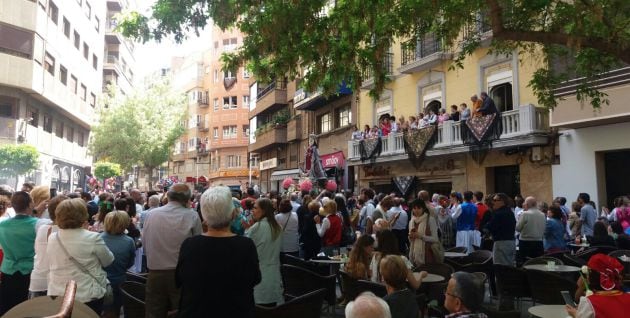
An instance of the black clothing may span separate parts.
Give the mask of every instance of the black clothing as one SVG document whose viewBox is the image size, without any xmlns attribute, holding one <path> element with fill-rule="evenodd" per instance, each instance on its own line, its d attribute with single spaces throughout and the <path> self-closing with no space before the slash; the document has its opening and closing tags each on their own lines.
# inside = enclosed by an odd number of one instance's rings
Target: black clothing
<svg viewBox="0 0 630 318">
<path fill-rule="evenodd" d="M 459 121 L 460 119 L 460 113 L 459 111 L 455 111 L 455 112 L 450 113 L 450 119 L 454 121 Z"/>
<path fill-rule="evenodd" d="M 255 306 L 253 289 L 261 280 L 261 275 L 256 247 L 253 241 L 249 238 L 240 236 L 224 237 L 211 237 L 201 235 L 187 238 L 181 246 L 176 272 L 176 285 L 181 288 L 181 294 L 178 317 L 238 317 L 247 318 L 254 317 Z"/>
<path fill-rule="evenodd" d="M 314 218 L 315 214 L 311 213 L 306 207 L 303 206 L 298 209 L 299 230 L 300 236 L 299 238 L 300 246 L 303 251 L 305 260 L 308 260 L 314 257 L 319 253 L 322 244 L 322 240 L 318 234 L 317 231 L 316 225 L 313 218 Z"/>
<path fill-rule="evenodd" d="M 627 250 L 630 249 L 630 236 L 629 236 L 625 234 L 619 234 L 616 240 L 616 244 L 619 249 L 623 249 Z"/>
<path fill-rule="evenodd" d="M 593 246 L 608 246 L 617 247 L 617 246 L 614 240 L 611 236 L 607 235 L 605 237 L 601 237 L 587 236 L 587 240 L 590 245 Z"/>
<path fill-rule="evenodd" d="M 515 231 L 516 221 L 514 214 L 508 207 L 504 206 L 498 209 L 497 209 L 492 212 L 492 216 L 486 227 L 492 235 L 494 241 L 509 240 L 514 240 L 514 235 Z"/>
<path fill-rule="evenodd" d="M 383 298 L 389 306 L 392 318 L 418 318 L 419 308 L 416 299 L 416 294 L 409 289 L 405 288 L 405 289 L 397 291 L 387 295 Z"/>
<path fill-rule="evenodd" d="M 482 106 L 479 108 L 478 112 L 479 112 L 483 115 L 488 115 L 493 114 L 498 112 L 498 111 L 495 104 L 493 100 L 488 96 L 483 101 Z"/>
<path fill-rule="evenodd" d="M 543 241 L 529 241 L 519 240 L 519 250 L 517 251 L 516 260 L 517 264 L 522 264 L 530 258 L 536 258 L 544 255 L 544 248 Z"/>
</svg>

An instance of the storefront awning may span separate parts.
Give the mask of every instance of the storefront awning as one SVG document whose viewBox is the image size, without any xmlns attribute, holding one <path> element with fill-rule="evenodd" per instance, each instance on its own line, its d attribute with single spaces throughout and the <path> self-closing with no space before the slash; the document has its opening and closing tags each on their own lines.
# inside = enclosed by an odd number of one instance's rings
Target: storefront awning
<svg viewBox="0 0 630 318">
<path fill-rule="evenodd" d="M 285 170 L 280 170 L 272 172 L 270 179 L 272 181 L 279 181 L 283 180 L 288 177 L 291 178 L 295 179 L 299 178 L 300 174 L 300 170 L 298 169 L 289 169 Z"/>
</svg>

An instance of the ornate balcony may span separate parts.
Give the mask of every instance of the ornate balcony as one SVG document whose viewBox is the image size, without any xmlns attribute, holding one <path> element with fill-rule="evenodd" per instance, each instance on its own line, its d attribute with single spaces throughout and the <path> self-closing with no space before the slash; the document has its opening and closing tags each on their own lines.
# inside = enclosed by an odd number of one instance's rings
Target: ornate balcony
<svg viewBox="0 0 630 318">
<path fill-rule="evenodd" d="M 371 89 L 374 87 L 374 83 L 373 70 L 368 68 L 363 75 L 363 81 L 361 84 L 361 89 Z M 386 72 L 388 76 L 393 74 L 393 64 L 394 66 L 393 57 L 393 53 L 386 53 L 383 63 L 383 67 Z"/>
<path fill-rule="evenodd" d="M 441 62 L 452 58 L 452 54 L 443 51 L 441 43 L 439 39 L 432 35 L 428 35 L 421 39 L 412 39 L 402 44 L 402 56 L 400 72 L 409 74 L 411 73 L 423 71 L 440 64 Z"/>
<path fill-rule="evenodd" d="M 548 143 L 549 123 L 547 110 L 530 104 L 521 106 L 518 109 L 501 113 L 501 117 L 503 129 L 500 139 L 493 142 L 492 149 L 497 149 L 524 146 L 544 145 Z M 461 122 L 447 121 L 437 127 L 437 140 L 433 147 L 427 150 L 426 156 L 435 156 L 469 152 L 469 146 L 464 145 L 461 138 Z M 378 162 L 407 159 L 402 133 L 395 133 L 383 138 L 381 155 L 375 160 Z M 359 141 L 348 141 L 349 161 L 360 161 Z"/>
</svg>

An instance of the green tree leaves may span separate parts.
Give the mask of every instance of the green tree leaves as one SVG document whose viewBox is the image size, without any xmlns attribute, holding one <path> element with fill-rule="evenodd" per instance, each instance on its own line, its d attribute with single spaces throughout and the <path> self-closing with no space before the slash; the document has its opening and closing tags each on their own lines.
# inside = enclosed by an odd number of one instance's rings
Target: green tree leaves
<svg viewBox="0 0 630 318">
<path fill-rule="evenodd" d="M 9 177 L 16 177 L 20 175 L 24 175 L 36 170 L 39 165 L 39 153 L 35 147 L 27 144 L 14 145 L 10 144 L 0 146 L 0 176 Z"/>
<path fill-rule="evenodd" d="M 95 163 L 94 171 L 94 175 L 98 178 L 102 180 L 109 178 L 114 177 L 120 176 L 122 174 L 122 170 L 119 164 L 103 161 Z"/>
</svg>

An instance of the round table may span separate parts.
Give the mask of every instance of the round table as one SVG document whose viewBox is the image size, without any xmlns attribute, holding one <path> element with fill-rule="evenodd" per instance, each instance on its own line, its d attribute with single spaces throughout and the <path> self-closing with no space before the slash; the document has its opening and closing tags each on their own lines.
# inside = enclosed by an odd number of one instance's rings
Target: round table
<svg viewBox="0 0 630 318">
<path fill-rule="evenodd" d="M 50 316 L 57 314 L 61 307 L 63 299 L 62 295 L 58 297 L 48 296 L 40 296 L 21 303 L 14 307 L 2 317 L 5 318 L 41 317 Z M 100 318 L 97 314 L 85 304 L 75 301 L 73 306 L 72 317 L 85 318 Z"/>
<path fill-rule="evenodd" d="M 348 258 L 343 258 L 345 259 L 327 259 L 329 260 L 323 259 L 312 259 L 308 261 L 315 263 L 328 264 L 344 264 L 348 262 Z"/>
<path fill-rule="evenodd" d="M 578 272 L 582 269 L 580 267 L 565 265 L 555 265 L 552 267 L 547 266 L 549 265 L 543 264 L 535 264 L 531 265 L 527 265 L 522 267 L 525 269 L 529 269 L 545 271 L 550 272 Z"/>
<path fill-rule="evenodd" d="M 444 281 L 445 279 L 443 276 L 435 274 L 428 273 L 427 277 L 421 279 L 420 275 L 420 272 L 414 272 L 413 274 L 415 278 L 422 281 L 422 283 L 432 283 Z"/>
<path fill-rule="evenodd" d="M 533 316 L 541 318 L 564 318 L 569 317 L 564 305 L 539 305 L 537 306 L 533 306 L 528 309 L 528 313 Z"/>
<path fill-rule="evenodd" d="M 586 248 L 590 247 L 590 244 L 586 243 L 577 244 L 573 243 L 568 243 L 567 245 L 572 247 L 575 248 Z"/>
<path fill-rule="evenodd" d="M 444 257 L 455 258 L 460 257 L 464 257 L 468 255 L 466 253 L 452 252 L 444 252 Z"/>
</svg>

